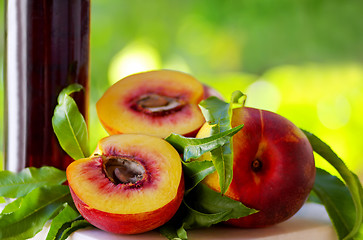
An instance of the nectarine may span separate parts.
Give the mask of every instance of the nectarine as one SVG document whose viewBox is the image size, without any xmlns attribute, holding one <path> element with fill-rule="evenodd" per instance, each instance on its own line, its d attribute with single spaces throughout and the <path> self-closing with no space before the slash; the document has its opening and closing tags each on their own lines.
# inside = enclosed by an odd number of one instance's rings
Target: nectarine
<svg viewBox="0 0 363 240">
<path fill-rule="evenodd" d="M 66 171 L 69 185 L 74 202 L 81 215 L 93 225 L 108 232 L 128 234 L 134 234 L 149 231 L 162 225 L 172 217 L 180 206 L 184 192 L 184 182 L 180 157 L 178 153 L 171 145 L 161 138 L 151 136 L 132 134 L 123 134 L 121 135 L 113 135 L 100 140 L 94 156 L 88 158 L 75 161 L 69 165 Z"/>
<path fill-rule="evenodd" d="M 179 134 L 189 136 L 194 136 L 205 121 L 198 106 L 199 102 L 203 99 L 204 95 L 203 85 L 196 79 L 190 75 L 181 72 L 169 70 L 156 70 L 131 75 L 122 79 L 110 87 L 99 100 L 96 105 L 97 112 L 101 123 L 109 134 L 128 133 L 134 133 L 145 134 L 162 137 L 166 137 L 173 132 Z"/>
<path fill-rule="evenodd" d="M 303 132 L 291 122 L 280 115 L 267 111 L 245 107 L 233 109 L 232 122 L 232 127 L 244 124 L 243 129 L 233 136 L 233 149 L 234 153 L 233 166 L 233 178 L 226 195 L 233 199 L 241 202 L 248 207 L 259 210 L 259 212 L 242 218 L 229 220 L 228 223 L 240 227 L 263 227 L 281 222 L 293 216 L 303 205 L 313 186 L 315 178 L 315 165 L 312 147 Z M 220 191 L 218 176 L 216 172 L 206 177 L 203 183 L 216 191 Z M 200 130 L 196 137 L 204 137 L 210 135 L 210 126 L 206 123 Z M 211 158 L 207 154 L 201 158 Z"/>
</svg>

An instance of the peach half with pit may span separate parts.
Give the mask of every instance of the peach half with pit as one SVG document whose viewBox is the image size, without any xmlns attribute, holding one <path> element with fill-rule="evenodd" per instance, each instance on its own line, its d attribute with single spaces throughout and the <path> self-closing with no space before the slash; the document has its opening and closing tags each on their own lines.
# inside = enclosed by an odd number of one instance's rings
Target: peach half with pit
<svg viewBox="0 0 363 240">
<path fill-rule="evenodd" d="M 147 134 L 164 138 L 173 132 L 179 134 L 187 136 L 194 136 L 205 121 L 198 105 L 204 96 L 204 89 L 202 84 L 196 79 L 190 75 L 182 72 L 170 70 L 156 70 L 134 74 L 123 78 L 107 89 L 103 96 L 96 102 L 96 107 L 99 120 L 109 134 L 132 133 Z"/>
<path fill-rule="evenodd" d="M 243 128 L 233 136 L 233 179 L 225 195 L 233 199 L 241 202 L 248 207 L 260 210 L 257 213 L 237 219 L 231 219 L 227 223 L 240 227 L 250 228 L 267 226 L 279 223 L 288 219 L 296 213 L 304 204 L 313 186 L 315 179 L 315 165 L 312 147 L 303 132 L 289 120 L 273 112 L 253 108 L 243 107 L 233 110 L 231 126 L 234 127 L 244 124 Z M 216 191 L 220 192 L 218 173 L 212 173 L 203 180 L 204 184 Z M 211 125 L 205 124 L 200 130 L 196 137 L 204 137 L 210 135 Z M 211 159 L 208 155 L 202 155 L 201 159 Z"/>
<path fill-rule="evenodd" d="M 177 151 L 166 141 L 158 137 L 134 134 L 122 134 L 109 136 L 100 140 L 93 156 L 75 161 L 68 166 L 66 173 L 72 197 L 77 208 L 84 218 L 97 228 L 113 233 L 130 234 L 137 234 L 155 229 L 170 220 L 180 206 L 184 192 L 184 181 L 180 157 Z"/>
</svg>

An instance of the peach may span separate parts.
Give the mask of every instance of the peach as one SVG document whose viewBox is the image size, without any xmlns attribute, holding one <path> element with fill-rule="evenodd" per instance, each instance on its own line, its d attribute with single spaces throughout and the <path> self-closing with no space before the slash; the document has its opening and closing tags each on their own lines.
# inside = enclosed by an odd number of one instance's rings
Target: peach
<svg viewBox="0 0 363 240">
<path fill-rule="evenodd" d="M 295 214 L 303 205 L 313 186 L 315 178 L 315 165 L 312 147 L 303 132 L 287 119 L 272 112 L 252 108 L 244 107 L 234 109 L 232 119 L 232 127 L 244 124 L 243 128 L 233 137 L 233 178 L 230 186 L 226 193 L 228 197 L 241 202 L 248 207 L 259 210 L 259 212 L 242 218 L 229 220 L 228 223 L 240 227 L 262 227 L 278 223 L 286 220 Z M 212 189 L 220 192 L 218 173 L 212 173 L 202 182 Z M 206 123 L 200 130 L 196 137 L 204 137 L 210 135 L 210 126 Z M 210 155 L 205 155 L 201 157 L 210 159 Z"/>
<path fill-rule="evenodd" d="M 66 171 L 69 185 L 74 202 L 81 215 L 94 226 L 103 230 L 114 233 L 133 234 L 149 231 L 163 225 L 175 214 L 181 203 L 184 192 L 184 182 L 180 157 L 178 153 L 169 143 L 158 137 L 135 134 L 122 134 L 120 135 L 113 135 L 100 140 L 94 156 L 75 161 L 69 165 Z"/>
<path fill-rule="evenodd" d="M 204 122 L 203 116 L 198 106 L 199 102 L 203 99 L 204 95 L 203 85 L 196 79 L 190 75 L 181 72 L 169 70 L 156 70 L 152 71 L 139 73 L 125 77 L 110 87 L 99 100 L 96 105 L 97 112 L 101 123 L 109 134 L 132 133 L 147 134 L 164 138 L 173 132 L 182 135 L 191 136 L 195 135 Z"/>
</svg>

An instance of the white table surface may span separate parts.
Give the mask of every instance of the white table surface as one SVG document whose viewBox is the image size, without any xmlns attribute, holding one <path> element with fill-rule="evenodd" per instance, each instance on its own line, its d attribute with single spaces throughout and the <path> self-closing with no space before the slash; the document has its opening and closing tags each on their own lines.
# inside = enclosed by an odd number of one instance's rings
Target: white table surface
<svg viewBox="0 0 363 240">
<path fill-rule="evenodd" d="M 312 203 L 306 203 L 303 207 L 297 214 L 287 221 L 267 228 L 255 229 L 240 229 L 221 225 L 205 229 L 201 229 L 188 231 L 188 236 L 190 240 L 216 240 L 220 239 L 229 240 L 309 240 L 338 240 L 337 236 L 333 228 L 329 218 L 323 206 Z M 79 230 L 71 235 L 67 240 L 160 240 L 167 239 L 155 231 L 148 232 L 143 234 L 133 235 L 120 235 L 112 234 L 93 228 Z M 48 231 L 48 226 L 47 226 L 31 240 L 44 240 Z"/>
</svg>

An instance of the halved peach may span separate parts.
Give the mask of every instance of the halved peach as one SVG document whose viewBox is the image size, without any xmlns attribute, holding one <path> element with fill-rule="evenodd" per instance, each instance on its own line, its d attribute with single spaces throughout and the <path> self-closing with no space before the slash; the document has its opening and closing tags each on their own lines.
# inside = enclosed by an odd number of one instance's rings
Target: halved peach
<svg viewBox="0 0 363 240">
<path fill-rule="evenodd" d="M 190 75 L 181 72 L 169 70 L 155 70 L 131 75 L 122 79 L 110 87 L 99 100 L 96 105 L 97 112 L 101 123 L 109 134 L 130 133 L 148 134 L 153 136 L 166 137 L 171 133 L 175 133 L 188 136 L 195 135 L 203 123 L 205 122 L 202 114 L 198 106 L 204 95 L 203 85 L 196 79 Z"/>
<path fill-rule="evenodd" d="M 134 134 L 123 134 L 106 137 L 99 142 L 95 156 L 75 161 L 67 169 L 67 178 L 75 204 L 82 216 L 93 225 L 108 232 L 128 234 L 134 234 L 148 231 L 156 228 L 164 224 L 175 214 L 181 203 L 184 191 L 184 182 L 180 157 L 178 153 L 171 145 L 161 138 L 150 136 Z"/>
</svg>

